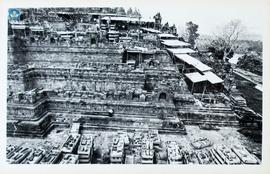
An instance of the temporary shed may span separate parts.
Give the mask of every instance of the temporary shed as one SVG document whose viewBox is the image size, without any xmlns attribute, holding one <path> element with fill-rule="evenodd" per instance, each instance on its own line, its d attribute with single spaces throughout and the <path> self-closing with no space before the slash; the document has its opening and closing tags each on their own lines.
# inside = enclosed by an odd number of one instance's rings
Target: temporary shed
<svg viewBox="0 0 270 174">
<path fill-rule="evenodd" d="M 204 72 L 204 75 L 207 80 L 212 84 L 214 84 L 223 83 L 224 81 L 219 77 L 217 75 L 210 71 L 206 72 Z"/>
<path fill-rule="evenodd" d="M 195 53 L 197 52 L 189 48 L 171 48 L 166 50 L 168 50 L 168 51 L 174 54 L 186 54 L 191 53 Z"/>
<path fill-rule="evenodd" d="M 141 30 L 151 33 L 160 34 L 161 32 L 157 30 L 151 28 L 147 28 L 141 27 Z"/>
<path fill-rule="evenodd" d="M 175 47 L 173 48 L 181 47 L 185 47 L 190 46 L 190 44 L 182 41 L 176 40 L 162 40 L 162 42 L 161 43 L 166 46 L 169 47 Z"/>
<path fill-rule="evenodd" d="M 212 70 L 212 68 L 202 63 L 202 62 L 195 58 L 187 54 L 175 54 L 176 59 L 177 58 L 183 62 L 192 66 L 196 69 L 200 71 L 200 72 L 204 72 Z"/>
<path fill-rule="evenodd" d="M 195 72 L 191 73 L 188 73 L 184 75 L 192 82 L 195 83 L 202 82 L 207 80 L 205 76 L 200 74 L 201 73 Z"/>
<path fill-rule="evenodd" d="M 161 40 L 170 39 L 177 39 L 177 37 L 175 35 L 164 33 L 160 34 L 158 34 L 158 36 Z"/>
<path fill-rule="evenodd" d="M 201 74 L 197 72 L 192 72 L 194 73 L 189 73 L 185 74 L 185 80 L 191 93 L 192 93 L 196 92 L 195 93 L 199 92 L 199 93 L 203 92 L 205 88 L 207 83 L 207 79 Z"/>
</svg>

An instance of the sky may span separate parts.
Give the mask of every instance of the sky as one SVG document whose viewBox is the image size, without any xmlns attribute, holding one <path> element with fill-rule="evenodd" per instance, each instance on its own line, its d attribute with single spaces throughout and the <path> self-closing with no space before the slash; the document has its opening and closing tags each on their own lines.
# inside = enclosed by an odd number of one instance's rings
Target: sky
<svg viewBox="0 0 270 174">
<path fill-rule="evenodd" d="M 259 0 L 255 1 L 251 0 L 247 0 L 244 2 L 239 2 L 237 3 L 231 0 L 223 1 L 204 0 L 198 1 L 200 0 L 186 1 L 167 0 L 163 1 L 159 1 L 158 3 L 152 3 L 139 1 L 138 3 L 134 3 L 134 7 L 138 8 L 143 16 L 147 18 L 151 17 L 158 12 L 160 12 L 162 17 L 162 24 L 168 21 L 170 25 L 175 24 L 180 32 L 185 29 L 185 22 L 191 21 L 199 25 L 199 33 L 204 34 L 211 34 L 218 31 L 218 28 L 222 27 L 227 23 L 232 20 L 239 19 L 246 29 L 246 33 L 251 34 L 262 35 L 264 27 L 265 21 L 265 16 L 266 6 L 263 2 Z"/>
<path fill-rule="evenodd" d="M 238 18 L 246 28 L 246 33 L 249 34 L 263 35 L 266 19 L 265 19 L 267 10 L 270 6 L 269 2 L 266 6 L 267 0 L 63 0 L 31 1 L 31 5 L 28 1 L 24 2 L 25 0 L 16 1 L 17 6 L 27 7 L 38 6 L 36 7 L 47 6 L 53 6 L 81 7 L 94 6 L 98 7 L 102 6 L 109 7 L 124 7 L 126 10 L 130 7 L 139 9 L 144 18 L 151 18 L 158 12 L 160 12 L 162 17 L 162 23 L 169 22 L 169 25 L 175 24 L 179 32 L 185 31 L 185 22 L 191 21 L 199 25 L 199 34 L 211 34 L 218 32 L 217 27 L 221 27 L 230 21 Z M 14 6 L 11 2 L 9 5 Z"/>
</svg>

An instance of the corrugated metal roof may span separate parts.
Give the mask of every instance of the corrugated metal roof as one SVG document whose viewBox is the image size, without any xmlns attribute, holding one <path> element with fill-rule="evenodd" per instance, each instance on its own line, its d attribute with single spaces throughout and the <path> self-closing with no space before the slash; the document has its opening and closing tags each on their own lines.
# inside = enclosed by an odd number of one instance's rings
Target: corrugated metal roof
<svg viewBox="0 0 270 174">
<path fill-rule="evenodd" d="M 177 38 L 175 35 L 164 33 L 160 34 L 157 36 L 161 38 L 163 37 L 170 38 Z"/>
<path fill-rule="evenodd" d="M 201 74 L 197 72 L 192 72 L 194 73 L 188 73 L 184 75 L 194 83 L 202 82 L 208 80 L 203 76 L 205 75 L 201 75 Z"/>
<path fill-rule="evenodd" d="M 162 33 L 159 31 L 151 28 L 147 28 L 141 27 L 141 29 L 149 32 L 156 33 Z"/>
<path fill-rule="evenodd" d="M 176 57 L 185 62 L 188 63 L 188 64 L 193 66 L 200 71 L 203 72 L 212 70 L 212 68 L 204 64 L 197 59 L 189 55 L 185 54 L 175 54 Z"/>
<path fill-rule="evenodd" d="M 206 72 L 204 72 L 204 75 L 207 80 L 212 84 L 223 83 L 224 81 L 219 77 L 217 75 L 210 71 Z"/>
<path fill-rule="evenodd" d="M 174 54 L 185 54 L 189 53 L 193 53 L 197 52 L 189 48 L 172 48 L 167 50 L 171 52 Z"/>
<path fill-rule="evenodd" d="M 163 44 L 167 46 L 174 47 L 189 46 L 190 46 L 190 44 L 182 41 L 176 40 L 163 40 L 162 43 Z"/>
<path fill-rule="evenodd" d="M 117 21 L 126 21 L 139 22 L 140 21 L 139 18 L 124 17 L 118 16 L 114 16 L 110 17 L 106 16 L 107 17 L 103 17 L 102 20 L 106 20 Z"/>
</svg>

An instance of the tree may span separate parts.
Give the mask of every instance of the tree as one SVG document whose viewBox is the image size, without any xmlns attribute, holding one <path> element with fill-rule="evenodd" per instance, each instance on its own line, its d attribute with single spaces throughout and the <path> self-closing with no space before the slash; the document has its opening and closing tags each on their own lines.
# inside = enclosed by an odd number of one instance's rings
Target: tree
<svg viewBox="0 0 270 174">
<path fill-rule="evenodd" d="M 243 57 L 239 58 L 237 65 L 237 67 L 256 74 L 262 76 L 262 59 L 257 56 L 257 55 L 251 53 L 249 54 L 245 54 Z"/>
<path fill-rule="evenodd" d="M 155 27 L 154 28 L 159 30 L 161 28 L 161 24 L 162 18 L 160 12 L 159 12 L 153 17 L 155 21 Z"/>
<path fill-rule="evenodd" d="M 244 31 L 244 27 L 239 20 L 233 20 L 224 26 L 219 34 L 215 36 L 214 40 L 211 42 L 211 46 L 222 53 L 218 58 L 222 59 L 223 60 L 227 59 L 233 56 L 233 51 L 234 53 L 237 49 L 238 47 L 238 43 L 237 45 L 240 36 Z"/>
<path fill-rule="evenodd" d="M 187 38 L 188 44 L 189 42 L 192 46 L 193 48 L 195 44 L 195 41 L 199 36 L 198 32 L 197 34 L 198 28 L 199 26 L 190 21 L 191 22 L 186 23 L 187 28 L 186 30 L 187 34 Z"/>
</svg>

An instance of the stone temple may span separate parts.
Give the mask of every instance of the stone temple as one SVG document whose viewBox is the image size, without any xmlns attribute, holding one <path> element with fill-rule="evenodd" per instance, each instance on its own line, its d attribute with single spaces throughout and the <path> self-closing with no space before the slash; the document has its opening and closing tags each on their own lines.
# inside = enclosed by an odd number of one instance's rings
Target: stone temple
<svg viewBox="0 0 270 174">
<path fill-rule="evenodd" d="M 91 8 L 77 9 L 61 8 L 55 9 L 46 8 L 42 9 L 20 9 L 21 13 L 20 19 L 9 19 L 8 32 L 8 61 L 7 118 L 7 137 L 27 137 L 44 138 L 54 129 L 73 126 L 78 123 L 81 132 L 94 131 L 107 131 L 111 132 L 120 131 L 132 132 L 136 130 L 145 131 L 156 131 L 160 134 L 187 135 L 186 125 L 196 125 L 205 123 L 217 126 L 224 126 L 235 127 L 239 126 L 239 117 L 232 106 L 231 96 L 224 94 L 224 81 L 215 74 L 212 69 L 195 58 L 198 53 L 187 43 L 178 39 L 174 28 L 163 34 L 158 28 L 157 20 L 145 20 L 135 13 L 131 15 L 126 15 L 112 8 Z M 62 159 L 72 158 L 70 156 L 66 156 Z M 238 105 L 240 100 L 234 100 Z"/>
</svg>

